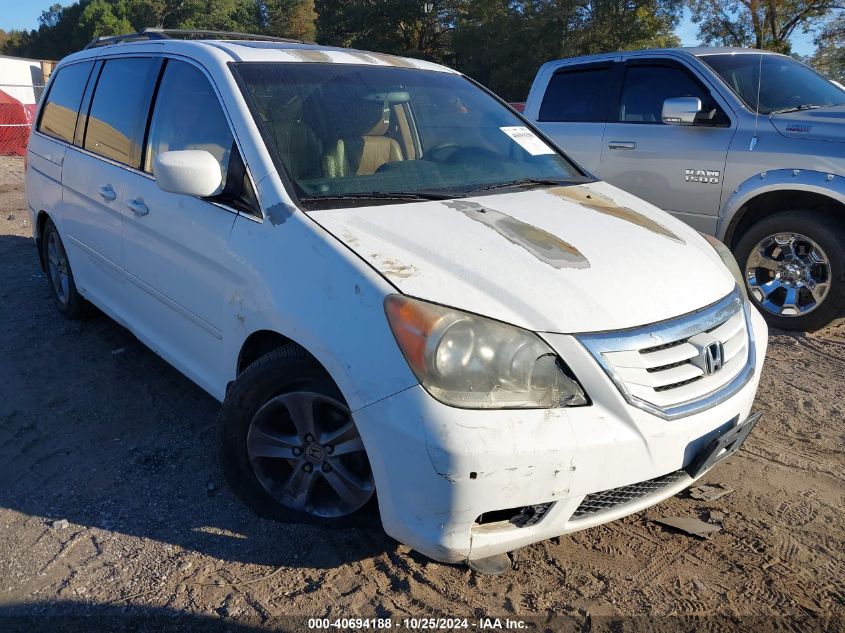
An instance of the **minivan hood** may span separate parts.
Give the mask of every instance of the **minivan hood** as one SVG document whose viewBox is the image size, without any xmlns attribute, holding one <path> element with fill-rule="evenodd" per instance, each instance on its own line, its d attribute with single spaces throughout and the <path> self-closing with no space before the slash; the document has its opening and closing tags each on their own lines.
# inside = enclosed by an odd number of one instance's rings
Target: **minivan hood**
<svg viewBox="0 0 845 633">
<path fill-rule="evenodd" d="M 796 138 L 831 141 L 845 142 L 845 105 L 839 105 L 781 114 L 772 114 L 771 120 L 776 129 L 784 136 Z"/>
<path fill-rule="evenodd" d="M 691 228 L 649 204 L 603 182 L 449 200 L 313 211 L 309 215 L 388 279 L 401 293 L 490 317 L 537 331 L 564 333 L 621 329 L 660 321 L 699 309 L 727 295 L 736 283 L 712 247 Z"/>
</svg>

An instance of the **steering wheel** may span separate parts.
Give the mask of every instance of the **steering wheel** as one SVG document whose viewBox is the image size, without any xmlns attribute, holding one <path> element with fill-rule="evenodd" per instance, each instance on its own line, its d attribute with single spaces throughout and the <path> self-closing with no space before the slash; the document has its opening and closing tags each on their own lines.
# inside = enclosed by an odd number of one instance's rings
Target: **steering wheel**
<svg viewBox="0 0 845 633">
<path fill-rule="evenodd" d="M 420 160 L 426 160 L 437 163 L 444 163 L 449 161 L 460 148 L 456 142 L 443 142 L 434 146 L 425 152 L 420 158 Z"/>
</svg>

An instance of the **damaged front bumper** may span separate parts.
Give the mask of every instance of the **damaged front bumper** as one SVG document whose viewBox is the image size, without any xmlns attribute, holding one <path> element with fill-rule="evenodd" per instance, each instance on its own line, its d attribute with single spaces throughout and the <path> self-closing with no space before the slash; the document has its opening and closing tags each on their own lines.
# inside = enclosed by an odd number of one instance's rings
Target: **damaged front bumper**
<svg viewBox="0 0 845 633">
<path fill-rule="evenodd" d="M 593 401 L 591 406 L 544 410 L 463 410 L 440 404 L 418 385 L 355 412 L 355 420 L 365 441 L 376 481 L 384 530 L 391 536 L 435 560 L 454 563 L 491 556 L 546 539 L 611 521 L 641 510 L 683 490 L 740 444 L 751 428 L 738 423 L 748 420 L 766 347 L 766 326 L 756 311 L 753 316 L 758 370 L 745 386 L 728 399 L 708 409 L 683 418 L 667 420 L 629 405 L 602 369 L 571 337 L 552 335 L 548 341 L 564 355 Z M 738 441 L 714 448 L 728 434 L 741 436 Z"/>
</svg>

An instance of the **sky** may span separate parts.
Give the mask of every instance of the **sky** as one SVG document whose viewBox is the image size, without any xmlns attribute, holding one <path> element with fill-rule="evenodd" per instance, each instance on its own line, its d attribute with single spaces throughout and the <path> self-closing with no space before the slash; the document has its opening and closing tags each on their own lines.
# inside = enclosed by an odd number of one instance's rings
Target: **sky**
<svg viewBox="0 0 845 633">
<path fill-rule="evenodd" d="M 56 0 L 0 0 L 0 28 L 5 30 L 20 29 L 32 29 L 38 26 L 38 18 L 43 10 L 54 4 Z M 676 32 L 685 46 L 698 45 L 697 26 L 691 22 L 689 9 L 685 9 L 683 19 Z M 793 51 L 800 55 L 811 55 L 814 49 L 812 36 L 799 33 L 792 38 Z M 64 5 L 72 4 L 72 1 L 66 0 L 60 3 Z"/>
<path fill-rule="evenodd" d="M 8 31 L 14 29 L 23 29 L 30 30 L 38 27 L 38 19 L 42 12 L 57 2 L 63 5 L 73 4 L 73 0 L 0 0 L 0 29 Z"/>
</svg>

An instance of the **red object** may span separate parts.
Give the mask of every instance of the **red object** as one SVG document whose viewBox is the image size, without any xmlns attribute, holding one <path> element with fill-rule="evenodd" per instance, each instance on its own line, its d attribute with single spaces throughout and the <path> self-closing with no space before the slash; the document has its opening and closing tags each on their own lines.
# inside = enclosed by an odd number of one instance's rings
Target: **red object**
<svg viewBox="0 0 845 633">
<path fill-rule="evenodd" d="M 36 108 L 35 104 L 23 104 L 0 89 L 0 155 L 16 155 L 21 156 L 25 154 L 31 125 Z"/>
<path fill-rule="evenodd" d="M 525 102 L 512 102 L 508 104 L 515 110 L 520 113 L 524 113 L 526 104 Z"/>
</svg>

